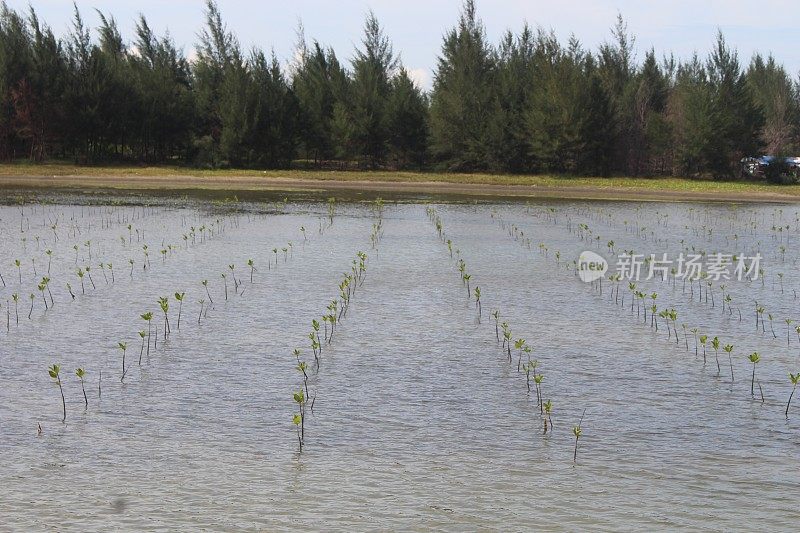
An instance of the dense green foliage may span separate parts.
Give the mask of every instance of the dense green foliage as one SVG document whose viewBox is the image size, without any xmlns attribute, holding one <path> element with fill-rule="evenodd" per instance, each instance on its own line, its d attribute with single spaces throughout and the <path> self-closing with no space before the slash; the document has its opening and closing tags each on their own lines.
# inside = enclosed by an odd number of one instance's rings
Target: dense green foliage
<svg viewBox="0 0 800 533">
<path fill-rule="evenodd" d="M 341 63 L 333 50 L 315 41 L 307 43 L 301 30 L 294 61 L 284 69 L 276 57 L 257 49 L 245 51 L 225 24 L 213 0 L 206 5 L 206 23 L 195 44 L 197 56 L 190 62 L 168 36 L 155 36 L 142 15 L 130 42 L 122 37 L 113 18 L 101 13 L 96 34 L 86 27 L 77 8 L 70 34 L 58 39 L 33 11 L 21 14 L 3 5 L 0 14 L 0 158 L 62 159 L 83 163 L 113 162 L 176 163 L 211 167 L 285 168 L 294 165 L 352 168 L 437 168 L 456 171 L 537 172 L 601 175 L 619 174 L 642 175 L 658 174 L 728 176 L 737 172 L 740 157 L 765 153 L 788 156 L 798 149 L 800 98 L 798 84 L 774 58 L 756 55 L 745 68 L 721 34 L 707 58 L 658 58 L 652 49 L 637 63 L 626 25 L 620 16 L 608 42 L 592 53 L 573 38 L 561 44 L 551 32 L 526 26 L 517 34 L 508 31 L 496 46 L 488 41 L 472 0 L 466 0 L 456 25 L 444 35 L 431 93 L 423 92 L 411 79 L 373 14 L 367 16 L 362 40 L 349 63 Z"/>
</svg>

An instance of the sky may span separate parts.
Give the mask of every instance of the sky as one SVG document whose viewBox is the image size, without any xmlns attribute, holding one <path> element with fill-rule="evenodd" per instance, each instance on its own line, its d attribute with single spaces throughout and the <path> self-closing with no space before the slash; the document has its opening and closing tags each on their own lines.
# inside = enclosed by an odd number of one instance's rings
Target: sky
<svg viewBox="0 0 800 533">
<path fill-rule="evenodd" d="M 517 32 L 524 23 L 553 30 L 563 43 L 573 34 L 588 48 L 594 50 L 609 37 L 618 13 L 622 14 L 636 39 L 635 48 L 639 59 L 653 46 L 658 54 L 673 53 L 680 58 L 686 58 L 696 51 L 704 56 L 713 44 L 718 29 L 724 33 L 729 44 L 738 49 L 742 64 L 746 65 L 754 52 L 772 53 L 795 78 L 800 70 L 800 33 L 796 27 L 800 18 L 800 1 L 774 0 L 745 1 L 741 0 L 611 0 L 564 0 L 560 2 L 533 0 L 476 0 L 478 16 L 483 20 L 490 41 L 496 44 L 507 29 Z M 444 32 L 456 24 L 462 0 L 217 0 L 224 20 L 235 33 L 244 47 L 258 46 L 266 50 L 272 49 L 285 64 L 292 58 L 298 21 L 302 21 L 307 40 L 315 39 L 334 48 L 340 60 L 349 60 L 360 41 L 364 18 L 370 9 L 375 13 L 411 75 L 423 89 L 430 89 Z M 98 20 L 95 8 L 114 16 L 126 40 L 132 40 L 135 22 L 140 12 L 146 16 L 151 27 L 160 34 L 167 30 L 188 57 L 192 56 L 198 33 L 203 24 L 204 0 L 75 0 L 90 27 L 96 27 Z M 69 32 L 72 15 L 72 0 L 5 0 L 12 9 L 27 11 L 29 3 L 58 36 Z"/>
</svg>

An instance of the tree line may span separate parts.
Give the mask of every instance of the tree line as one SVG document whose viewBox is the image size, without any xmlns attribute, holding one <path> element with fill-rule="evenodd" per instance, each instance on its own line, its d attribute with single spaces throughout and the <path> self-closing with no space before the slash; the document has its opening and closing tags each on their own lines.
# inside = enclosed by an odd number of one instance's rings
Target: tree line
<svg viewBox="0 0 800 533">
<path fill-rule="evenodd" d="M 737 173 L 740 157 L 759 154 L 788 155 L 798 150 L 800 118 L 800 85 L 774 57 L 756 54 L 745 67 L 720 33 L 707 57 L 658 57 L 651 48 L 639 62 L 634 55 L 634 40 L 620 16 L 607 42 L 590 52 L 574 37 L 562 44 L 552 32 L 526 25 L 517 33 L 507 31 L 498 44 L 489 42 L 472 0 L 465 0 L 456 25 L 444 35 L 429 93 L 414 83 L 374 14 L 366 16 L 362 40 L 349 61 L 341 61 L 332 48 L 298 34 L 296 55 L 288 65 L 257 47 L 246 51 L 225 24 L 214 0 L 208 0 L 194 58 L 190 61 L 168 35 L 156 35 L 141 15 L 132 40 L 124 39 L 113 17 L 100 12 L 97 31 L 88 28 L 76 7 L 70 33 L 58 38 L 31 7 L 25 14 L 0 4 L 0 159 L 65 159 L 81 164 L 117 162 L 181 164 L 215 168 L 283 168 L 287 167 L 425 169 L 471 172 L 729 176 Z"/>
</svg>

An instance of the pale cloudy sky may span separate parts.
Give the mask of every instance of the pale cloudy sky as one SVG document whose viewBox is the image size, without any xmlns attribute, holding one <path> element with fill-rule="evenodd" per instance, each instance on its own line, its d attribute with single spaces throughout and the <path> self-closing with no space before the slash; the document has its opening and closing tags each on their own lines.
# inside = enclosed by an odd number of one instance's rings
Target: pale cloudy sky
<svg viewBox="0 0 800 533">
<path fill-rule="evenodd" d="M 477 0 L 477 7 L 491 40 L 495 43 L 506 29 L 518 30 L 524 21 L 553 30 L 564 41 L 573 33 L 588 47 L 594 48 L 608 38 L 618 12 L 626 18 L 630 32 L 635 34 L 639 58 L 652 45 L 659 53 L 673 52 L 680 57 L 687 57 L 695 50 L 704 55 L 712 45 L 718 28 L 722 30 L 730 43 L 738 48 L 743 63 L 747 62 L 754 51 L 771 52 L 796 76 L 800 70 L 800 0 L 746 0 L 576 0 L 572 1 L 508 0 Z M 406 66 L 424 88 L 429 88 L 443 33 L 455 24 L 461 4 L 461 0 L 218 0 L 225 21 L 246 47 L 257 45 L 267 50 L 272 48 L 283 61 L 291 59 L 298 20 L 302 20 L 307 38 L 333 46 L 341 60 L 350 59 L 360 39 L 364 16 L 370 8 L 376 13 Z M 189 56 L 203 22 L 203 0 L 75 0 L 87 22 L 93 26 L 97 23 L 96 8 L 115 16 L 126 38 L 130 39 L 137 14 L 144 13 L 152 27 L 160 33 L 167 29 Z M 72 0 L 6 0 L 9 7 L 26 11 L 29 2 L 58 35 L 68 30 L 72 13 Z"/>
</svg>

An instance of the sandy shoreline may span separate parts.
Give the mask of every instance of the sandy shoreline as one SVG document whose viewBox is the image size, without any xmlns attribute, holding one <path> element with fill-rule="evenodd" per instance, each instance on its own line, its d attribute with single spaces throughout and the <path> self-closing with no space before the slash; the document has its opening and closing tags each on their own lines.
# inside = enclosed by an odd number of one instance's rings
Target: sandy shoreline
<svg viewBox="0 0 800 533">
<path fill-rule="evenodd" d="M 570 186 L 492 184 L 430 181 L 372 180 L 345 180 L 331 179 L 322 174 L 319 179 L 308 179 L 270 176 L 204 176 L 176 175 L 116 176 L 70 175 L 39 176 L 33 175 L 0 175 L 0 192 L 4 188 L 101 189 L 179 191 L 204 190 L 237 192 L 254 191 L 309 191 L 353 193 L 365 192 L 392 195 L 444 195 L 449 196 L 619 200 L 670 201 L 772 202 L 792 203 L 800 201 L 800 197 L 790 193 L 759 191 L 693 191 L 615 186 L 603 187 L 578 185 Z"/>
</svg>

